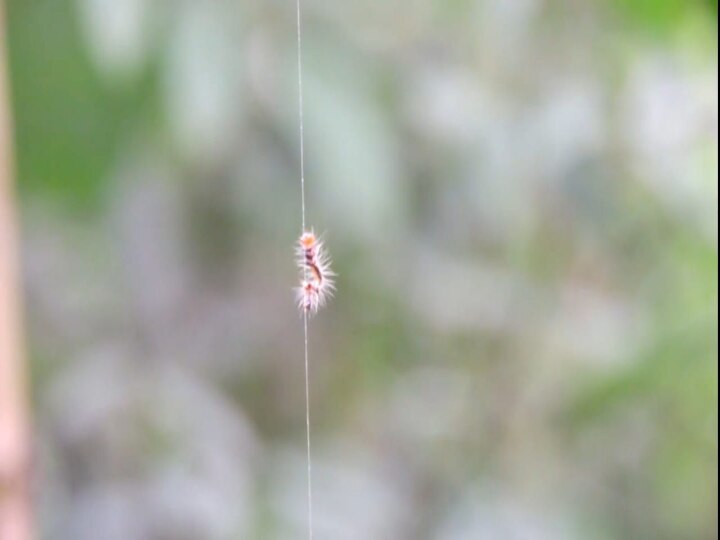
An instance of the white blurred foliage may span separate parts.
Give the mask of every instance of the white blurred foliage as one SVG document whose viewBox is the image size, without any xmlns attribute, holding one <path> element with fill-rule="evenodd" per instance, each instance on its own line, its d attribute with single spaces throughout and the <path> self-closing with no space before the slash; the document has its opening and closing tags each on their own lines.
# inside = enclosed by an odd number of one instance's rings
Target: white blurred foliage
<svg viewBox="0 0 720 540">
<path fill-rule="evenodd" d="M 568 540 L 582 537 L 572 532 L 572 528 L 566 519 L 546 509 L 530 505 L 521 499 L 500 491 L 493 492 L 488 488 L 486 492 L 479 493 L 471 491 L 465 494 L 455 503 L 446 522 L 441 525 L 437 540 Z"/>
<path fill-rule="evenodd" d="M 386 420 L 393 432 L 409 439 L 419 445 L 438 444 L 461 436 L 465 428 L 464 417 L 473 406 L 474 401 L 472 381 L 463 372 L 454 369 L 438 367 L 424 367 L 407 373 L 395 388 L 386 413 Z"/>
<path fill-rule="evenodd" d="M 131 538 L 151 538 L 155 537 L 224 539 L 247 534 L 253 523 L 254 475 L 252 466 L 258 443 L 242 412 L 223 399 L 216 390 L 193 375 L 164 362 L 152 363 L 154 359 L 146 359 L 142 367 L 134 363 L 131 351 L 100 351 L 80 361 L 59 378 L 49 395 L 52 426 L 47 427 L 59 435 L 55 443 L 57 451 L 81 456 L 87 466 L 81 489 L 68 495 L 62 505 L 62 515 L 57 518 L 58 538 L 80 540 L 96 539 L 98 523 L 109 528 L 108 538 L 125 538 L 133 530 Z M 69 466 L 60 472 L 70 478 L 79 472 Z M 144 377 L 138 377 L 137 369 L 142 369 Z M 88 398 L 94 407 L 88 409 Z"/>
<path fill-rule="evenodd" d="M 323 3 L 321 9 L 322 16 L 332 20 L 337 30 L 347 36 L 361 50 L 382 55 L 397 48 L 402 48 L 410 41 L 428 31 L 435 21 L 436 8 L 430 0 L 403 0 L 402 1 Z"/>
<path fill-rule="evenodd" d="M 718 91 L 717 64 L 709 71 L 690 71 L 673 58 L 649 56 L 641 61 L 631 75 L 624 98 L 624 124 L 628 145 L 632 153 L 633 166 L 640 179 L 653 189 L 661 200 L 683 219 L 694 223 L 711 238 L 717 239 L 718 190 L 717 185 L 718 106 L 717 95 Z M 707 161 L 710 153 L 712 162 Z M 709 174 L 714 167 L 715 174 Z"/>
<path fill-rule="evenodd" d="M 305 64 L 307 161 L 309 178 L 308 193 L 311 198 L 310 212 L 314 211 L 312 201 L 322 204 L 321 214 L 334 223 L 334 234 L 341 234 L 367 241 L 390 241 L 404 220 L 406 209 L 402 194 L 402 177 L 398 161 L 398 147 L 392 124 L 383 113 L 378 97 L 369 82 L 372 78 L 361 61 L 354 65 L 349 64 L 336 52 L 323 47 L 321 43 L 308 42 Z"/>
<path fill-rule="evenodd" d="M 40 206 L 26 208 L 27 221 L 24 231 L 23 263 L 29 324 L 40 326 L 44 330 L 34 337 L 34 345 L 41 351 L 46 351 L 50 358 L 73 356 L 98 340 L 98 336 L 104 336 L 107 325 L 116 323 L 125 306 L 125 298 L 114 293 L 112 289 L 118 278 L 118 269 L 113 254 L 113 246 L 99 236 L 97 232 L 106 232 L 103 227 L 87 228 L 84 223 L 72 225 L 56 215 L 51 208 Z"/>
<path fill-rule="evenodd" d="M 320 539 L 342 538 L 346 540 L 394 540 L 403 537 L 402 531 L 408 521 L 409 503 L 406 493 L 388 479 L 392 478 L 372 453 L 349 444 L 345 441 L 336 446 L 328 445 L 315 453 L 313 472 L 314 512 L 315 536 Z M 273 508 L 283 526 L 275 538 L 279 540 L 291 540 L 306 535 L 307 514 L 306 507 L 298 501 L 305 502 L 307 488 L 304 464 L 304 455 L 284 453 L 273 462 L 274 475 L 271 495 Z"/>
<path fill-rule="evenodd" d="M 568 283 L 560 295 L 555 314 L 545 321 L 546 327 L 543 333 L 546 337 L 548 346 L 558 354 L 566 354 L 573 358 L 603 368 L 622 366 L 628 359 L 635 358 L 648 335 L 645 329 L 647 324 L 638 308 L 632 305 L 629 301 L 615 297 L 606 291 L 600 291 L 575 283 Z"/>
<path fill-rule="evenodd" d="M 546 184 L 557 184 L 567 179 L 568 175 L 585 160 L 599 155 L 604 150 L 608 127 L 605 120 L 610 112 L 600 84 L 587 76 L 580 80 L 556 81 L 531 114 L 526 125 L 518 130 L 522 137 L 514 142 L 518 154 L 516 160 L 528 176 Z"/>
<path fill-rule="evenodd" d="M 244 100 L 242 83 L 244 59 L 238 38 L 242 29 L 242 22 L 235 9 L 223 2 L 182 2 L 179 7 L 172 24 L 164 82 L 168 120 L 182 152 L 192 159 L 202 163 L 211 162 L 229 153 L 237 142 L 232 134 L 237 132 L 242 116 Z"/>
<path fill-rule="evenodd" d="M 491 56 L 493 67 L 499 70 L 520 69 L 527 60 L 527 56 L 532 47 L 533 27 L 545 0 L 514 0 L 512 1 L 484 1 L 475 3 L 475 8 L 477 20 L 477 38 L 481 45 L 481 50 Z"/>
<path fill-rule="evenodd" d="M 78 0 L 81 27 L 89 43 L 89 50 L 101 72 L 113 80 L 129 79 L 137 75 L 143 65 L 150 43 L 150 30 L 149 26 L 152 3 L 144 0 Z"/>
<path fill-rule="evenodd" d="M 137 156 L 133 152 L 118 169 L 116 173 L 115 213 L 114 217 L 118 252 L 125 264 L 122 268 L 134 314 L 149 328 L 162 331 L 175 322 L 187 292 L 191 277 L 186 262 L 188 258 L 182 232 L 186 222 L 181 206 L 179 187 L 172 171 L 162 161 L 143 154 Z"/>
<path fill-rule="evenodd" d="M 417 258 L 413 263 L 412 277 L 404 283 L 405 297 L 411 311 L 421 317 L 428 326 L 440 331 L 500 331 L 512 329 L 514 325 L 521 325 L 524 317 L 532 307 L 536 292 L 523 276 L 513 274 L 505 269 L 453 258 L 443 251 L 427 249 L 418 252 Z"/>
<path fill-rule="evenodd" d="M 418 132 L 430 140 L 438 141 L 444 145 L 471 145 L 481 134 L 490 133 L 500 120 L 507 108 L 504 101 L 497 96 L 488 95 L 490 89 L 480 81 L 472 71 L 462 67 L 454 67 L 443 65 L 421 65 L 411 73 L 405 89 L 407 96 L 403 103 L 408 120 Z"/>
</svg>

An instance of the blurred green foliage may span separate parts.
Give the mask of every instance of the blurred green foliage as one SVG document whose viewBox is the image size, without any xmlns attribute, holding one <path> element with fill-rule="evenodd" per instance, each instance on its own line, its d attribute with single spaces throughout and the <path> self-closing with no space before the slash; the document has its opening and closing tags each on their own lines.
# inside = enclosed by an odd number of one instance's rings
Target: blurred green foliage
<svg viewBox="0 0 720 540">
<path fill-rule="evenodd" d="M 641 25 L 655 33 L 666 34 L 674 32 L 683 25 L 688 23 L 688 20 L 700 15 L 707 22 L 717 15 L 718 0 L 614 0 L 614 4 L 618 10 L 635 23 Z"/>
<path fill-rule="evenodd" d="M 101 79 L 81 39 L 77 11 L 72 2 L 35 1 L 29 2 L 10 0 L 7 5 L 10 62 L 12 66 L 11 82 L 14 106 L 18 172 L 22 192 L 46 194 L 74 211 L 90 212 L 102 208 L 105 184 L 111 177 L 112 166 L 129 135 L 141 124 L 152 124 L 157 116 L 156 73 L 148 68 L 137 81 L 122 85 L 111 85 Z"/>
</svg>

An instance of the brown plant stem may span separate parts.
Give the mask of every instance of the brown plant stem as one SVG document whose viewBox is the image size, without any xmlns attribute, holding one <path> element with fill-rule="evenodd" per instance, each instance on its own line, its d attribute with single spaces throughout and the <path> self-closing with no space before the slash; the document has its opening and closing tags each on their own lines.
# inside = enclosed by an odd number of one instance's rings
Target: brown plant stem
<svg viewBox="0 0 720 540">
<path fill-rule="evenodd" d="M 6 43 L 7 35 L 5 21 L 4 3 L 0 0 L 0 540 L 30 540 L 32 536 L 31 529 L 31 508 L 28 486 L 29 458 L 30 451 L 26 383 L 22 351 L 18 247 L 14 196 L 12 184 L 13 169 L 11 127 L 7 70 Z"/>
</svg>

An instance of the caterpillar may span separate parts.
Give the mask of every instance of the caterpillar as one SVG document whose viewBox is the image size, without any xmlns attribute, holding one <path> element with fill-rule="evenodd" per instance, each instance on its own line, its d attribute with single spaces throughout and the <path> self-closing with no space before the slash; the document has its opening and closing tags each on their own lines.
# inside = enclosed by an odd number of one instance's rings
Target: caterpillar
<svg viewBox="0 0 720 540">
<path fill-rule="evenodd" d="M 297 263 L 302 274 L 300 286 L 296 290 L 297 301 L 299 309 L 306 313 L 314 314 L 323 306 L 332 295 L 335 289 L 334 279 L 335 275 L 330 268 L 330 260 L 324 249 L 322 241 L 311 231 L 306 231 L 300 236 L 296 249 Z"/>
</svg>

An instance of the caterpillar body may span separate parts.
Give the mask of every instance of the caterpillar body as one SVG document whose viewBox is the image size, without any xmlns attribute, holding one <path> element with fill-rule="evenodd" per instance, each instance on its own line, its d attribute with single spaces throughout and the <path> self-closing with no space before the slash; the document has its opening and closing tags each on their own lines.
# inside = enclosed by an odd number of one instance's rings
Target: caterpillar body
<svg viewBox="0 0 720 540">
<path fill-rule="evenodd" d="M 314 314 L 323 306 L 332 295 L 335 289 L 334 279 L 335 275 L 330 268 L 330 260 L 325 250 L 322 242 L 312 231 L 305 232 L 299 237 L 296 253 L 298 266 L 302 273 L 301 284 L 296 290 L 297 301 L 299 309 L 306 313 Z"/>
</svg>

